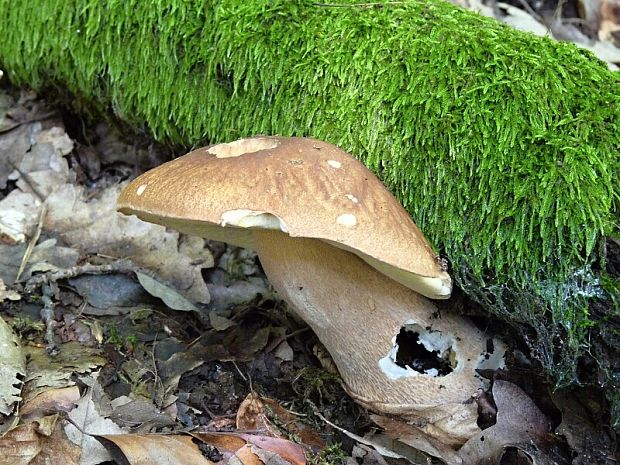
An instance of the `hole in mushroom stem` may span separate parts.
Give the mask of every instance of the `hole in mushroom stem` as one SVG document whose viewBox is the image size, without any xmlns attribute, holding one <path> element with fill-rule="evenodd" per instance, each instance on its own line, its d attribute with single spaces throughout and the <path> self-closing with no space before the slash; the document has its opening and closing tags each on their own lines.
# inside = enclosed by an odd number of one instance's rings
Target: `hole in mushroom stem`
<svg viewBox="0 0 620 465">
<path fill-rule="evenodd" d="M 431 328 L 425 328 L 412 322 L 407 322 L 401 328 L 398 334 L 394 337 L 392 348 L 387 355 L 379 361 L 379 366 L 388 377 L 395 379 L 405 376 L 428 376 L 435 377 L 446 376 L 456 369 L 458 357 L 454 347 L 453 338 Z"/>
<path fill-rule="evenodd" d="M 453 353 L 451 347 L 442 351 L 438 350 L 428 350 L 420 340 L 420 333 L 408 330 L 404 326 L 400 331 L 396 338 L 396 344 L 398 347 L 396 354 L 395 364 L 403 368 L 410 368 L 418 372 L 432 376 L 445 376 L 453 371 L 452 361 Z"/>
</svg>

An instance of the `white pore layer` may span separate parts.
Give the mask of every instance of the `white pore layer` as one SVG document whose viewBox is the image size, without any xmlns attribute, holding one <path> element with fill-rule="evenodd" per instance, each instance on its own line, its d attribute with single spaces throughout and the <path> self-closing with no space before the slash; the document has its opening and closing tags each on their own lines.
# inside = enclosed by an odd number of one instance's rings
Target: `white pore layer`
<svg viewBox="0 0 620 465">
<path fill-rule="evenodd" d="M 251 228 L 264 229 L 279 230 L 283 232 L 288 232 L 288 229 L 284 221 L 275 215 L 266 212 L 243 209 L 236 210 L 231 210 L 222 214 L 220 221 L 222 227 L 229 225 L 245 228 Z"/>
</svg>

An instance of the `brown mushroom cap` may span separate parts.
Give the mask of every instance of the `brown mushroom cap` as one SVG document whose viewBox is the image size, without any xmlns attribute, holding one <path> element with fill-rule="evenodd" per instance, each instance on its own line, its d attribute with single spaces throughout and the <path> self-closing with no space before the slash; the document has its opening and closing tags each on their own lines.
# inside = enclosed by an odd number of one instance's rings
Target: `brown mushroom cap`
<svg viewBox="0 0 620 465">
<path fill-rule="evenodd" d="M 186 233 L 214 239 L 249 248 L 253 247 L 252 228 L 281 230 L 293 237 L 316 238 L 354 253 L 381 272 L 404 285 L 430 298 L 448 298 L 451 291 L 451 281 L 426 239 L 405 210 L 377 178 L 361 163 L 347 153 L 328 143 L 308 138 L 256 137 L 199 149 L 141 175 L 125 188 L 118 201 L 118 210 L 126 214 L 134 214 L 144 220 L 164 225 Z"/>
</svg>

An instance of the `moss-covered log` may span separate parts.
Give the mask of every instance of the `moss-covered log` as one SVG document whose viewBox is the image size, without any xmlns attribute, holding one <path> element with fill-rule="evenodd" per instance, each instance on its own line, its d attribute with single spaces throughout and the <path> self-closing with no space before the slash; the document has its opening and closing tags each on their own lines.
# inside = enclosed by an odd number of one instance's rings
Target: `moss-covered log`
<svg viewBox="0 0 620 465">
<path fill-rule="evenodd" d="M 431 240 L 450 259 L 458 285 L 489 310 L 513 322 L 526 322 L 536 330 L 532 344 L 538 357 L 560 386 L 578 381 L 577 359 L 591 352 L 599 359 L 600 378 L 609 386 L 620 382 L 620 374 L 601 354 L 618 346 L 619 281 L 606 260 L 606 240 L 619 237 L 620 77 L 588 53 L 568 45 L 514 31 L 495 22 L 437 0 L 328 4 L 305 0 L 234 0 L 206 1 L 72 0 L 0 0 L 0 64 L 14 81 L 37 89 L 61 88 L 104 111 L 111 110 L 139 130 L 150 131 L 157 139 L 187 146 L 257 134 L 306 135 L 330 141 L 358 156 L 393 190 Z"/>
</svg>

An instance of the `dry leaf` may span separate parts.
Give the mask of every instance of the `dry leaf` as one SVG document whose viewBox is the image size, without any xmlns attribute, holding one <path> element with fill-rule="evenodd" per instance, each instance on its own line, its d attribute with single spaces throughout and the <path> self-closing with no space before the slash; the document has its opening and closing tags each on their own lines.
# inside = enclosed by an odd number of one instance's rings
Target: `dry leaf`
<svg viewBox="0 0 620 465">
<path fill-rule="evenodd" d="M 7 433 L 0 439 L 0 465 L 28 465 L 38 455 L 41 450 L 41 442 L 33 424 L 18 426 Z"/>
<path fill-rule="evenodd" d="M 613 43 L 617 43 L 616 37 L 613 35 L 620 32 L 620 0 L 601 0 L 600 5 L 600 23 L 598 35 L 600 40 Z"/>
<path fill-rule="evenodd" d="M 433 457 L 440 458 L 446 463 L 452 465 L 456 465 L 461 463 L 461 459 L 453 448 L 437 439 L 428 435 L 420 429 L 404 421 L 378 415 L 371 415 L 371 419 L 385 431 L 372 437 L 373 442 L 377 442 L 409 459 L 413 463 L 420 461 L 419 453 L 414 451 L 421 451 Z M 413 452 L 401 446 L 401 444 L 414 449 Z"/>
<path fill-rule="evenodd" d="M 182 435 L 152 435 L 121 434 L 117 435 L 100 435 L 95 437 L 119 463 L 127 463 L 131 465 L 212 465 L 214 464 L 202 455 L 198 447 L 193 442 L 191 437 Z"/>
<path fill-rule="evenodd" d="M 215 446 L 218 450 L 230 453 L 234 453 L 247 444 L 251 444 L 272 453 L 277 455 L 293 465 L 306 465 L 307 461 L 301 446 L 284 439 L 258 435 L 241 433 L 196 432 L 192 433 L 192 436 L 208 444 Z"/>
<path fill-rule="evenodd" d="M 229 460 L 229 465 L 264 465 L 260 458 L 252 449 L 252 444 L 246 444 L 237 450 Z"/>
<path fill-rule="evenodd" d="M 23 404 L 19 410 L 22 416 L 52 412 L 65 411 L 71 411 L 76 405 L 81 397 L 78 386 L 71 386 L 60 388 L 51 388 L 42 392 Z"/>
<path fill-rule="evenodd" d="M 464 465 L 492 464 L 499 463 L 504 453 L 507 448 L 515 448 L 524 452 L 532 459 L 532 463 L 536 465 L 556 465 L 560 463 L 549 457 L 548 440 L 547 434 L 550 430 L 549 421 L 524 391 L 514 384 L 506 381 L 496 380 L 492 390 L 494 400 L 497 407 L 497 417 L 496 424 L 482 431 L 464 444 L 459 453 Z"/>
<path fill-rule="evenodd" d="M 5 415 L 9 415 L 13 412 L 15 404 L 21 400 L 22 382 L 26 372 L 26 366 L 25 357 L 18 338 L 13 332 L 11 327 L 0 317 L 0 414 Z"/>
<path fill-rule="evenodd" d="M 51 434 L 42 431 L 38 424 L 34 422 L 18 426 L 0 438 L 0 465 L 77 465 L 77 459 L 80 451 L 64 437 L 59 423 L 52 419 L 51 426 Z M 45 419 L 41 419 L 41 423 L 46 423 Z"/>
<path fill-rule="evenodd" d="M 210 323 L 214 330 L 219 331 L 224 331 L 229 328 L 236 325 L 235 322 L 225 317 L 221 316 L 215 310 L 209 311 L 209 319 Z"/>
<path fill-rule="evenodd" d="M 73 423 L 79 426 L 82 431 L 78 430 L 72 423 L 65 426 L 65 433 L 70 440 L 81 448 L 81 454 L 80 465 L 94 465 L 111 459 L 107 451 L 92 435 L 122 434 L 125 432 L 112 421 L 101 415 L 98 407 L 93 400 L 94 387 L 91 387 L 85 396 L 80 399 L 77 407 L 69 413 L 69 417 Z M 86 434 L 82 433 L 83 430 Z"/>
<path fill-rule="evenodd" d="M 237 429 L 258 431 L 278 438 L 295 437 L 301 444 L 319 449 L 323 449 L 326 445 L 318 433 L 299 421 L 299 417 L 294 415 L 280 405 L 274 400 L 259 396 L 256 392 L 251 392 L 240 405 L 237 413 L 236 422 Z"/>
<path fill-rule="evenodd" d="M 10 300 L 14 301 L 19 300 L 21 299 L 21 295 L 18 293 L 9 289 L 7 289 L 5 284 L 1 278 L 0 279 L 0 303 L 6 300 Z"/>
<path fill-rule="evenodd" d="M 106 359 L 100 355 L 100 351 L 94 348 L 83 346 L 76 342 L 69 342 L 62 345 L 58 354 L 53 357 L 46 352 L 44 347 L 25 347 L 24 351 L 28 358 L 25 382 L 23 393 L 24 401 L 29 401 L 42 393 L 47 391 L 51 388 L 59 388 L 76 385 L 73 379 L 75 374 L 84 374 L 106 363 Z"/>
<path fill-rule="evenodd" d="M 145 274 L 144 273 L 136 272 L 138 280 L 144 289 L 150 294 L 161 299 L 169 308 L 182 311 L 197 311 L 198 309 L 195 305 L 172 288 Z"/>
</svg>

